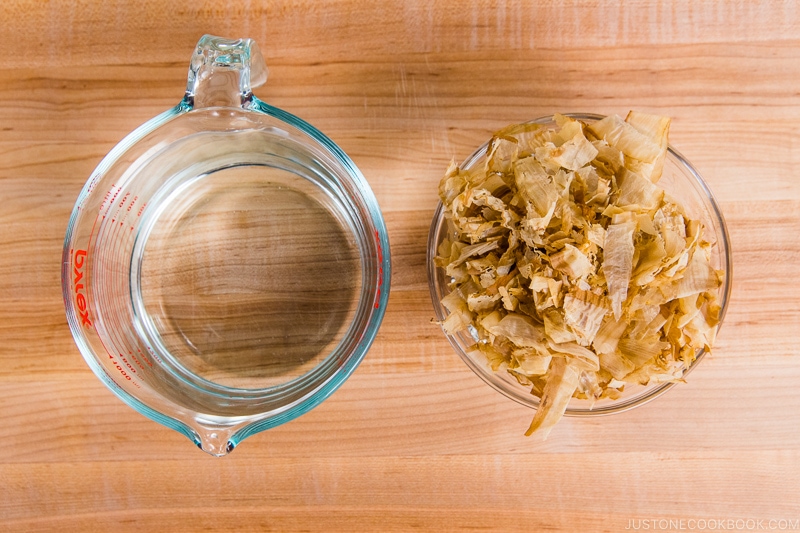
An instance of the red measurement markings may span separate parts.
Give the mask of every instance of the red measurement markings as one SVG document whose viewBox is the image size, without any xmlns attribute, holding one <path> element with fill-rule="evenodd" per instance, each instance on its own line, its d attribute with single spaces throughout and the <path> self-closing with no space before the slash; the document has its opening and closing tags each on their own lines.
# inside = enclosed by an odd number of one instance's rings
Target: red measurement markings
<svg viewBox="0 0 800 533">
<path fill-rule="evenodd" d="M 102 213 L 107 213 L 115 202 L 121 190 L 122 189 L 114 184 L 112 184 L 111 188 L 107 191 L 99 210 Z"/>
<path fill-rule="evenodd" d="M 95 185 L 96 187 L 98 181 L 98 177 L 95 175 L 91 180 L 87 188 L 87 195 L 91 193 L 95 188 Z"/>
<path fill-rule="evenodd" d="M 121 188 L 117 188 L 117 189 L 113 194 L 113 195 L 110 200 L 110 204 L 112 204 L 113 205 L 115 203 L 116 199 L 121 191 Z"/>
<path fill-rule="evenodd" d="M 148 366 L 152 367 L 153 365 L 151 361 L 143 356 L 141 350 L 137 347 L 136 349 L 137 353 L 135 354 L 129 352 L 131 358 L 137 365 L 141 370 L 144 370 L 144 365 L 142 362 L 142 358 Z"/>
<path fill-rule="evenodd" d="M 97 333 L 97 338 L 100 342 L 108 355 L 108 357 L 111 361 L 111 365 L 119 372 L 122 377 L 132 385 L 138 389 L 141 389 L 142 387 L 122 366 L 114 357 L 103 339 L 103 337 L 97 329 L 96 327 L 95 330 Z"/>
<path fill-rule="evenodd" d="M 138 199 L 138 196 L 134 196 L 130 202 L 129 203 L 126 210 L 129 214 L 130 213 L 134 207 Z M 133 231 L 135 227 L 134 226 L 132 223 L 129 230 Z"/>
<path fill-rule="evenodd" d="M 121 354 L 119 354 L 119 356 L 126 368 L 128 368 L 131 372 L 136 373 L 136 370 L 128 360 L 128 359 L 125 355 Z"/>
<path fill-rule="evenodd" d="M 116 360 L 108 348 L 103 340 L 102 336 L 99 336 L 99 340 L 105 349 L 111 361 L 112 366 L 117 369 L 120 374 L 135 387 L 140 389 L 141 387 L 137 381 L 130 376 Z"/>
<path fill-rule="evenodd" d="M 122 366 L 125 364 L 120 362 L 109 352 L 108 355 L 112 365 L 122 376 L 125 380 L 129 381 L 138 388 L 141 388 L 138 384 L 133 378 L 131 374 L 126 370 L 126 366 Z"/>
<path fill-rule="evenodd" d="M 85 292 L 84 273 L 93 239 L 110 240 L 109 249 L 117 249 L 119 238 L 126 239 L 115 229 L 117 224 L 124 226 L 129 213 L 136 213 L 137 218 L 142 215 L 146 203 L 139 203 L 139 198 L 129 192 L 122 194 L 122 188 L 112 184 L 111 188 L 107 191 L 98 211 L 98 215 L 90 232 L 87 250 L 79 250 L 72 253 L 74 269 L 79 271 L 80 277 L 73 271 L 73 282 L 76 292 L 76 306 L 80 310 L 84 327 L 94 327 L 88 313 L 88 297 Z M 106 365 L 110 374 L 114 368 L 124 380 L 137 389 L 142 389 L 135 376 L 140 372 L 145 370 L 146 366 L 153 367 L 153 363 L 142 353 L 141 349 L 136 348 L 136 354 L 124 347 L 127 355 L 120 351 L 111 351 L 106 343 L 110 341 L 113 348 L 114 341 L 105 340 L 98 329 L 99 342 L 104 346 L 109 358 L 110 365 Z M 120 285 L 116 277 L 122 274 L 111 264 L 111 279 L 105 280 L 114 285 Z M 110 219 L 111 225 L 105 225 L 106 218 Z M 105 259 L 114 263 L 111 257 Z"/>
<path fill-rule="evenodd" d="M 133 352 L 129 351 L 128 353 L 129 355 L 128 356 L 133 363 L 141 370 L 144 370 L 144 367 L 142 363 Z"/>
<path fill-rule="evenodd" d="M 106 204 L 108 200 L 112 194 L 113 189 L 109 189 L 106 193 L 100 206 L 99 210 L 102 212 L 106 206 Z"/>
<path fill-rule="evenodd" d="M 131 196 L 131 192 L 128 190 L 119 202 L 117 210 L 115 214 L 115 218 L 119 221 L 120 227 L 124 226 L 124 221 L 126 217 L 126 213 L 130 211 L 130 205 L 124 212 L 121 210 L 125 209 L 126 204 Z"/>
<path fill-rule="evenodd" d="M 153 367 L 153 365 L 152 360 L 144 358 L 144 354 L 141 351 L 141 349 L 137 348 L 137 351 L 139 355 L 140 356 L 144 359 L 148 366 Z"/>
<path fill-rule="evenodd" d="M 151 356 L 156 359 L 159 363 L 163 364 L 163 363 L 160 358 L 154 350 L 149 346 L 147 346 L 147 349 Z M 152 366 L 152 365 L 153 364 L 149 365 Z"/>
</svg>

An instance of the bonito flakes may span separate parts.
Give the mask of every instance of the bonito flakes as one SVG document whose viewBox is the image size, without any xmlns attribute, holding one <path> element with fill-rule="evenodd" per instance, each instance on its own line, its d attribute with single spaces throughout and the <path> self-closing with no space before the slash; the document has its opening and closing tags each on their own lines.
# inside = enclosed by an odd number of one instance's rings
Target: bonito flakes
<svg viewBox="0 0 800 533">
<path fill-rule="evenodd" d="M 469 328 L 477 340 L 471 350 L 481 352 L 495 371 L 509 372 L 542 400 L 526 435 L 536 432 L 545 438 L 564 413 L 572 397 L 591 401 L 619 398 L 628 384 L 644 385 L 680 380 L 701 349 L 710 350 L 721 314 L 718 296 L 724 273 L 711 267 L 711 246 L 701 222 L 688 217 L 680 203 L 657 185 L 667 153 L 670 119 L 631 111 L 625 120 L 613 115 L 593 123 L 555 114 L 556 128 L 533 124 L 512 125 L 496 133 L 490 141 L 483 166 L 464 171 L 452 162 L 438 188 L 445 215 L 453 229 L 439 247 L 435 262 L 451 280 L 450 293 L 441 300 L 449 314 L 441 326 L 450 334 Z"/>
</svg>

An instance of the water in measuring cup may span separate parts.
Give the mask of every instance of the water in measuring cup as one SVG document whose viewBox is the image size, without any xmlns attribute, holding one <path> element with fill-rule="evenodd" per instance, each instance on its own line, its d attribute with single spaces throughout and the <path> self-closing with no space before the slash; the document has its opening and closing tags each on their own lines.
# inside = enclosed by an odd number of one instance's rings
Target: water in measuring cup
<svg viewBox="0 0 800 533">
<path fill-rule="evenodd" d="M 285 383 L 307 373 L 339 344 L 353 320 L 361 284 L 359 251 L 353 233 L 327 192 L 311 180 L 270 164 L 245 164 L 219 168 L 188 180 L 160 210 L 145 243 L 139 284 L 135 295 L 146 315 L 140 318 L 161 357 L 182 371 L 217 385 L 242 389 L 259 389 Z"/>
</svg>

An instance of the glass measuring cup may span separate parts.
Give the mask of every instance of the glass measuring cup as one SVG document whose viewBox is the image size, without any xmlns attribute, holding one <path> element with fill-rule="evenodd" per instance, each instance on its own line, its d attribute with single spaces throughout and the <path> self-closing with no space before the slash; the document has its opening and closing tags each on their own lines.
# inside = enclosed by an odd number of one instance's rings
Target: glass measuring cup
<svg viewBox="0 0 800 533">
<path fill-rule="evenodd" d="M 203 450 L 216 456 L 228 453 L 245 437 L 288 421 L 312 409 L 336 390 L 358 366 L 377 333 L 389 297 L 390 261 L 387 232 L 377 201 L 357 167 L 337 145 L 307 122 L 256 99 L 251 89 L 266 82 L 267 68 L 255 41 L 202 37 L 191 59 L 186 95 L 178 105 L 147 122 L 125 137 L 101 162 L 80 193 L 67 228 L 62 260 L 62 286 L 68 322 L 78 347 L 92 370 L 117 396 L 143 414 L 189 437 Z"/>
</svg>

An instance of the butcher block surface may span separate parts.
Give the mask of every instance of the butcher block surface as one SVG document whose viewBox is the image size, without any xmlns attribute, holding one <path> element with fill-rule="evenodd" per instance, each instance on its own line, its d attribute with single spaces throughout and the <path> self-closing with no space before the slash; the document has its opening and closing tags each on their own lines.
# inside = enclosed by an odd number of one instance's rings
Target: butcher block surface
<svg viewBox="0 0 800 533">
<path fill-rule="evenodd" d="M 800 530 L 800 267 L 800 9 L 794 2 L 569 0 L 564 2 L 466 1 L 180 1 L 3 0 L 0 10 L 4 52 L 0 69 L 0 531 L 141 532 L 257 531 L 384 532 L 425 531 L 589 531 Z M 69 217 L 82 186 L 104 155 L 132 129 L 181 101 L 193 46 L 203 34 L 256 39 L 271 71 L 267 83 L 254 91 L 259 98 L 305 119 L 326 134 L 352 158 L 374 191 L 386 221 L 391 246 L 392 286 L 384 321 L 371 349 L 350 379 L 324 403 L 298 419 L 246 439 L 224 459 L 208 456 L 179 434 L 148 419 L 120 401 L 93 375 L 74 343 L 65 317 L 61 286 L 62 245 Z M 670 142 L 697 167 L 720 204 L 731 238 L 734 280 L 727 314 L 713 351 L 684 382 L 649 404 L 612 416 L 562 419 L 545 441 L 523 436 L 534 412 L 490 389 L 459 359 L 434 319 L 426 271 L 426 243 L 440 179 L 451 160 L 462 161 L 502 126 L 560 112 L 625 113 L 631 109 L 672 117 Z"/>
</svg>

